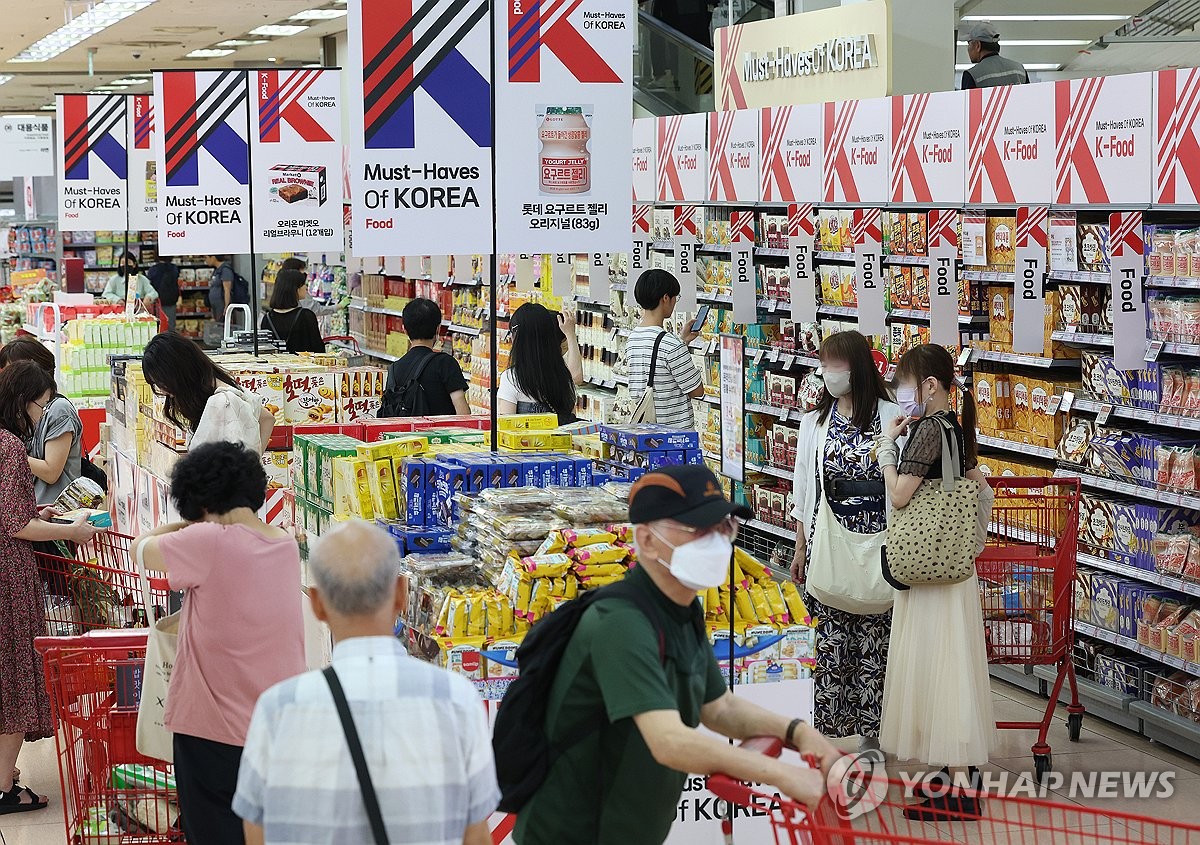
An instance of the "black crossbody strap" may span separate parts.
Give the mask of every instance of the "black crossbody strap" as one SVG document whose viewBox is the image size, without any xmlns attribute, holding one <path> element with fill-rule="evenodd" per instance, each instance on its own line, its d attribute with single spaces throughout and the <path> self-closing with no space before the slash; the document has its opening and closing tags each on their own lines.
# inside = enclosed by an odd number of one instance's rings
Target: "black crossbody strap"
<svg viewBox="0 0 1200 845">
<path fill-rule="evenodd" d="M 647 387 L 649 389 L 654 387 L 654 381 L 659 349 L 661 342 L 667 333 L 664 329 L 656 338 L 652 348 L 650 367 Z"/>
<path fill-rule="evenodd" d="M 372 782 L 358 733 L 343 689 L 333 666 L 329 666 L 323 672 L 335 703 L 356 772 L 366 812 L 376 845 L 389 845 L 389 840 L 382 816 L 378 798 Z"/>
</svg>

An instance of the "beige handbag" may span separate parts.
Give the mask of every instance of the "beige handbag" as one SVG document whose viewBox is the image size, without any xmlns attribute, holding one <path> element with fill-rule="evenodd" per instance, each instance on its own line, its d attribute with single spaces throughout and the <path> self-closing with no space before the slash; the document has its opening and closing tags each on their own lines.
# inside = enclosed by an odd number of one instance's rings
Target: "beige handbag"
<svg viewBox="0 0 1200 845">
<path fill-rule="evenodd" d="M 177 655 L 180 617 L 178 612 L 155 620 L 153 602 L 142 553 L 144 545 L 138 545 L 137 565 L 148 625 L 147 644 L 136 728 L 135 744 L 138 752 L 148 757 L 173 763 L 173 734 L 166 728 L 164 720 L 166 703 L 171 676 Z"/>
<path fill-rule="evenodd" d="M 885 578 L 899 588 L 940 584 L 954 584 L 967 580 L 974 573 L 979 544 L 981 484 L 961 476 L 959 446 L 951 423 L 943 415 L 934 415 L 928 418 L 938 421 L 942 438 L 942 478 L 923 481 L 906 507 L 891 511 L 886 552 L 883 564 Z"/>
</svg>

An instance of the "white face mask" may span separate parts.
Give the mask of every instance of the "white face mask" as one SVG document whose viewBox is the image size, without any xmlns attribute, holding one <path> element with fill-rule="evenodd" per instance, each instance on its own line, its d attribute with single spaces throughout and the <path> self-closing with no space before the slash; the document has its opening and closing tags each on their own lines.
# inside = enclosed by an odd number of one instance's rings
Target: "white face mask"
<svg viewBox="0 0 1200 845">
<path fill-rule="evenodd" d="M 823 375 L 823 379 L 826 391 L 834 398 L 840 398 L 848 394 L 851 389 L 851 377 L 849 371 L 826 371 Z"/>
<path fill-rule="evenodd" d="M 657 538 L 673 550 L 670 562 L 660 558 L 659 562 L 685 587 L 698 591 L 718 587 L 724 584 L 729 574 L 733 546 L 729 538 L 716 530 L 698 539 L 676 546 L 667 541 L 656 529 L 650 528 Z"/>
</svg>

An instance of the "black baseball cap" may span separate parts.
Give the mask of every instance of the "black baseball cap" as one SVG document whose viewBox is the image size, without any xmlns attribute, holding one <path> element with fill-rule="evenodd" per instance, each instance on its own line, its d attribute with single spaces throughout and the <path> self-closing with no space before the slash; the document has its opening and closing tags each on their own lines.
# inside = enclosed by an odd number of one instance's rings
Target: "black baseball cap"
<svg viewBox="0 0 1200 845">
<path fill-rule="evenodd" d="M 705 528 L 715 525 L 731 515 L 748 520 L 754 514 L 748 507 L 730 502 L 726 497 L 715 474 L 704 465 L 667 466 L 647 473 L 634 484 L 630 495 L 629 518 L 632 523 L 641 524 L 668 519 L 696 528 Z"/>
</svg>

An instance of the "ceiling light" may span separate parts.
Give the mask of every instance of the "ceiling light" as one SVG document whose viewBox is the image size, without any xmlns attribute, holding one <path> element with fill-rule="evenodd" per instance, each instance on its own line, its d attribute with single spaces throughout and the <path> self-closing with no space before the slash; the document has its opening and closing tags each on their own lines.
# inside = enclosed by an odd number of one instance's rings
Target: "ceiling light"
<svg viewBox="0 0 1200 845">
<path fill-rule="evenodd" d="M 347 9 L 312 9 L 297 13 L 289 17 L 288 20 L 301 21 L 324 21 L 337 19 L 347 15 Z"/>
<path fill-rule="evenodd" d="M 227 56 L 233 54 L 235 51 L 231 49 L 217 49 L 209 48 L 207 49 L 200 49 L 194 50 L 185 55 L 188 58 L 215 58 Z"/>
<path fill-rule="evenodd" d="M 265 25 L 257 27 L 249 31 L 249 35 L 256 35 L 278 37 L 284 37 L 297 34 L 309 28 L 305 25 L 281 24 Z"/>
<path fill-rule="evenodd" d="M 9 60 L 11 62 L 42 62 L 54 58 L 80 43 L 152 4 L 156 0 L 100 0 L 88 10 L 76 16 L 68 23 L 45 36 Z"/>
<path fill-rule="evenodd" d="M 47 111 L 56 111 L 58 106 L 54 103 L 50 103 L 44 105 L 40 107 L 40 110 Z"/>
<path fill-rule="evenodd" d="M 0 74 L 0 86 L 10 81 L 16 77 L 12 76 L 14 75 Z"/>
<path fill-rule="evenodd" d="M 269 43 L 267 39 L 256 39 L 252 40 L 246 39 L 230 39 L 218 43 L 216 47 L 228 47 L 233 48 L 259 45 Z"/>
<path fill-rule="evenodd" d="M 1001 39 L 1000 47 L 1047 47 L 1070 46 L 1085 46 L 1091 44 L 1093 40 L 1083 39 Z M 969 42 L 961 40 L 957 42 L 958 46 L 966 46 Z"/>
<path fill-rule="evenodd" d="M 1062 63 L 1039 63 L 1030 62 L 1021 64 L 1028 71 L 1057 71 L 1062 69 Z M 959 63 L 955 65 L 955 71 L 966 71 L 971 69 L 975 66 L 970 63 Z"/>
<path fill-rule="evenodd" d="M 133 86 L 147 84 L 151 81 L 149 79 L 141 78 L 128 77 L 116 80 L 108 84 L 123 86 Z"/>
<path fill-rule="evenodd" d="M 985 21 L 992 22 L 999 21 L 1022 22 L 1075 22 L 1098 21 L 1123 21 L 1129 19 L 1131 15 L 1111 14 L 1051 14 L 1047 15 L 967 15 L 960 19 L 964 21 Z"/>
</svg>

